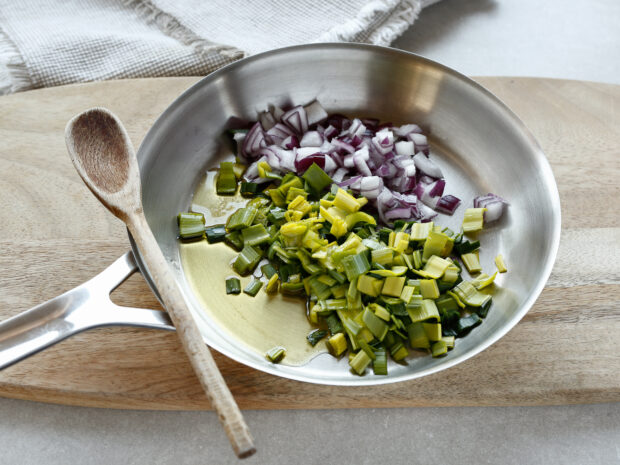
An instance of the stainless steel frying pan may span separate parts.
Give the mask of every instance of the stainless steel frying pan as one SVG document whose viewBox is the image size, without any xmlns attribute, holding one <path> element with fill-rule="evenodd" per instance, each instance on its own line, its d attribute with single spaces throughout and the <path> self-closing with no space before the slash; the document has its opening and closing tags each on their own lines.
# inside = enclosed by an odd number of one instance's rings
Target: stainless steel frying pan
<svg viewBox="0 0 620 465">
<path fill-rule="evenodd" d="M 445 369 L 472 357 L 499 339 L 520 320 L 537 299 L 551 271 L 560 239 L 560 208 L 558 191 L 550 167 L 538 144 L 520 120 L 492 94 L 468 78 L 444 66 L 413 54 L 388 48 L 355 44 L 317 44 L 281 49 L 244 59 L 207 76 L 176 99 L 151 127 L 138 152 L 146 217 L 195 317 L 206 343 L 234 360 L 272 374 L 308 382 L 339 385 L 379 384 L 413 379 Z M 449 192 L 469 201 L 475 196 L 492 191 L 511 201 L 508 211 L 500 221 L 483 232 L 483 267 L 490 270 L 496 253 L 503 253 L 510 272 L 499 277 L 492 310 L 483 324 L 464 337 L 445 358 L 415 357 L 407 365 L 393 364 L 387 376 L 352 376 L 345 361 L 337 361 L 325 353 L 303 366 L 272 365 L 262 355 L 237 343 L 198 303 L 184 275 L 179 256 L 175 215 L 189 207 L 193 191 L 207 166 L 213 166 L 227 151 L 222 134 L 232 116 L 251 120 L 270 104 L 306 103 L 317 97 L 328 111 L 361 116 L 371 116 L 395 123 L 417 122 L 430 134 L 431 155 L 445 173 Z M 114 308 L 107 295 L 139 267 L 150 287 L 157 294 L 132 240 L 133 252 L 125 255 L 104 272 L 78 288 L 0 324 L 0 367 L 5 367 L 75 333 L 98 326 L 129 325 L 174 330 L 165 313 L 142 309 Z M 443 218 L 440 223 L 458 229 L 461 213 Z"/>
</svg>

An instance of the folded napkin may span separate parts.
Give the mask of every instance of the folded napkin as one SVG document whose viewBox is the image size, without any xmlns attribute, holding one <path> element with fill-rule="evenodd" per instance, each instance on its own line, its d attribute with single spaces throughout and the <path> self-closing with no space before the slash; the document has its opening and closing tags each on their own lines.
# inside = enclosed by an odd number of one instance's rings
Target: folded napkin
<svg viewBox="0 0 620 465">
<path fill-rule="evenodd" d="M 22 1 L 0 0 L 0 94 L 71 83 L 106 79 L 169 76 L 205 75 L 226 64 L 250 54 L 290 45 L 317 42 L 349 41 L 388 45 L 414 23 L 421 9 L 439 0 L 314 0 L 310 2 L 283 0 L 266 0 L 259 2 L 244 0 L 29 0 Z"/>
</svg>

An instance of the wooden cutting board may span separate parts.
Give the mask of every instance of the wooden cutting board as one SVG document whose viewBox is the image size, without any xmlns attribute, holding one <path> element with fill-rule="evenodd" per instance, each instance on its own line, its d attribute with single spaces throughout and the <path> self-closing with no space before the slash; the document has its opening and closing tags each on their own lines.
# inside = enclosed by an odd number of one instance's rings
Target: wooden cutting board
<svg viewBox="0 0 620 465">
<path fill-rule="evenodd" d="M 540 142 L 551 163 L 561 194 L 563 231 L 558 259 L 550 280 L 535 306 L 511 332 L 483 353 L 451 369 L 417 380 L 383 386 L 356 388 L 320 386 L 291 381 L 259 372 L 217 355 L 216 360 L 242 409 L 501 405 L 531 405 L 620 401 L 620 216 L 617 209 L 620 196 L 620 86 L 562 80 L 488 77 L 476 79 L 508 104 L 523 119 Z M 64 125 L 75 114 L 91 106 L 105 106 L 121 116 L 136 147 L 163 108 L 198 78 L 163 78 L 103 82 L 38 90 L 0 98 L 0 319 L 7 318 L 76 286 L 104 268 L 129 248 L 124 227 L 95 200 L 74 171 L 64 145 Z M 206 409 L 208 404 L 174 333 L 131 328 L 105 328 L 77 335 L 0 373 L 0 396 L 66 404 L 119 408 L 154 409 Z M 161 308 L 138 273 L 112 295 L 118 304 L 151 308 Z"/>
</svg>

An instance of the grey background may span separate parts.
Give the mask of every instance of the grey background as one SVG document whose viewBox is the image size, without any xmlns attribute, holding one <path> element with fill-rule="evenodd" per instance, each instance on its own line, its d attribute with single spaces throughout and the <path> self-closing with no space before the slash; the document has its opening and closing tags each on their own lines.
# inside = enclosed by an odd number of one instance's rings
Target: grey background
<svg viewBox="0 0 620 465">
<path fill-rule="evenodd" d="M 247 411 L 246 419 L 256 439 L 259 454 L 243 462 L 249 464 L 329 463 L 346 464 L 388 463 L 531 464 L 620 464 L 620 403 L 613 404 L 546 407 L 471 408 L 442 408 L 300 411 Z M 423 11 L 417 23 L 395 43 L 395 47 L 416 52 L 473 76 L 494 75 L 537 76 L 598 81 L 620 84 L 620 2 L 616 0 L 497 0 L 444 0 Z M 237 463 L 213 412 L 154 412 L 107 410 L 50 405 L 0 398 L 0 464 L 200 464 L 218 464 Z"/>
</svg>

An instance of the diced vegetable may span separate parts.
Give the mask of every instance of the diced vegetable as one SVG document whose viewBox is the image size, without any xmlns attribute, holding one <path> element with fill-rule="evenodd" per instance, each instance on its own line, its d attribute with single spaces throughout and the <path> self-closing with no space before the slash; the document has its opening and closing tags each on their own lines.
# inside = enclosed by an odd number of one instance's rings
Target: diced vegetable
<svg viewBox="0 0 620 465">
<path fill-rule="evenodd" d="M 231 294 L 237 295 L 240 294 L 241 290 L 240 282 L 239 278 L 231 277 L 226 279 L 226 294 L 230 295 Z"/>
<path fill-rule="evenodd" d="M 234 195 L 236 191 L 237 185 L 237 179 L 234 172 L 233 166 L 233 162 L 221 162 L 218 176 L 216 182 L 216 191 L 218 195 Z"/>
<path fill-rule="evenodd" d="M 265 354 L 267 359 L 271 361 L 273 363 L 278 363 L 285 357 L 286 353 L 286 349 L 278 346 L 271 349 Z"/>
<path fill-rule="evenodd" d="M 311 346 L 326 338 L 326 348 L 337 358 L 350 350 L 348 359 L 353 372 L 361 376 L 371 364 L 375 375 L 387 375 L 387 357 L 400 362 L 409 356 L 409 348 L 427 350 L 435 357 L 442 356 L 454 347 L 456 337 L 463 337 L 486 317 L 492 302 L 490 294 L 479 291 L 492 285 L 496 276 L 483 273 L 478 254 L 480 242 L 463 240 L 463 235 L 480 231 L 485 223 L 497 220 L 507 202 L 492 194 L 478 197 L 464 214 L 463 233 L 457 234 L 433 221 L 437 211 L 452 215 L 461 200 L 444 192 L 446 182 L 439 167 L 429 157 L 428 141 L 416 125 L 379 126 L 377 121 L 329 117 L 317 101 L 304 107 L 263 112 L 249 130 L 234 132 L 239 163 L 222 162 L 216 182 L 217 194 L 234 195 L 239 181 L 241 195 L 248 198 L 246 205 L 229 216 L 225 225 L 205 225 L 204 216 L 198 213 L 182 213 L 178 216 L 180 239 L 202 240 L 205 236 L 209 243 L 224 242 L 239 252 L 231 267 L 240 275 L 254 274 L 242 292 L 255 297 L 263 286 L 267 294 L 279 293 L 308 299 L 308 319 L 316 327 L 306 337 Z M 242 282 L 233 276 L 226 280 L 226 293 L 240 294 Z M 274 347 L 265 356 L 276 364 L 285 356 L 284 347 Z M 470 273 L 480 273 L 471 281 L 462 281 L 461 262 Z M 500 254 L 495 260 L 499 273 L 507 270 Z"/>
<path fill-rule="evenodd" d="M 253 297 L 257 295 L 261 288 L 263 284 L 260 280 L 256 279 L 252 279 L 252 281 L 244 288 L 243 292 Z"/>
<path fill-rule="evenodd" d="M 202 237 L 205 233 L 205 220 L 203 214 L 199 213 L 188 212 L 186 213 L 179 213 L 177 220 L 179 229 L 179 235 L 181 239 L 194 239 Z"/>
</svg>

